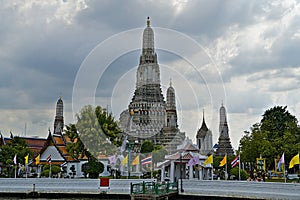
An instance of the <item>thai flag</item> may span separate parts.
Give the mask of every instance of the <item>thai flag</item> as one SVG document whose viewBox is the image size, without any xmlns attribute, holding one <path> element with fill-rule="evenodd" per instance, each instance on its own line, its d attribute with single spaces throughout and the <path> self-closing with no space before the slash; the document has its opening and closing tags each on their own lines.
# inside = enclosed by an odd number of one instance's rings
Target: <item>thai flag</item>
<svg viewBox="0 0 300 200">
<path fill-rule="evenodd" d="M 231 163 L 231 167 L 233 168 L 240 163 L 240 153 L 239 155 L 235 157 Z"/>
<path fill-rule="evenodd" d="M 49 155 L 46 159 L 47 162 L 50 163 L 51 163 L 51 155 Z"/>
<path fill-rule="evenodd" d="M 148 156 L 150 157 L 146 157 L 145 159 L 141 160 L 141 164 L 143 165 L 147 164 L 151 164 L 152 162 L 152 156 Z"/>
</svg>

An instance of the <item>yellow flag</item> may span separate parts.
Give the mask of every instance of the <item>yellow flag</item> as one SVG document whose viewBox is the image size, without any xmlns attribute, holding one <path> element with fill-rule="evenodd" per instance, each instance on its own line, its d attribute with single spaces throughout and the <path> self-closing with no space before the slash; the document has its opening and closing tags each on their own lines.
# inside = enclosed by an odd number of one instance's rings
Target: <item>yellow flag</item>
<svg viewBox="0 0 300 200">
<path fill-rule="evenodd" d="M 204 165 L 211 164 L 213 163 L 213 155 L 211 155 L 204 161 Z"/>
<path fill-rule="evenodd" d="M 37 166 L 40 162 L 40 153 L 35 159 L 35 162 Z"/>
<path fill-rule="evenodd" d="M 126 156 L 122 161 L 122 166 L 126 165 L 128 162 L 128 153 Z"/>
<path fill-rule="evenodd" d="M 221 167 L 225 165 L 227 161 L 227 155 L 225 155 L 223 159 L 220 163 L 219 166 Z"/>
<path fill-rule="evenodd" d="M 132 161 L 132 165 L 138 165 L 140 161 L 139 160 L 139 155 L 137 155 L 135 159 Z"/>
<path fill-rule="evenodd" d="M 289 164 L 289 168 L 293 168 L 295 166 L 293 165 L 299 164 L 299 152 L 297 155 L 292 158 Z"/>
<path fill-rule="evenodd" d="M 25 156 L 25 164 L 28 164 L 28 160 L 29 156 L 30 155 Z"/>
</svg>

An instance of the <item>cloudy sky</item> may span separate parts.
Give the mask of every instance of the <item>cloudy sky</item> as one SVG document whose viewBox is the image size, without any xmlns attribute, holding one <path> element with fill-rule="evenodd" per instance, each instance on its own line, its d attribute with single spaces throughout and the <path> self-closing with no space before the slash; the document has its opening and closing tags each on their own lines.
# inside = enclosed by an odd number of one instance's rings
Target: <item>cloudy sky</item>
<svg viewBox="0 0 300 200">
<path fill-rule="evenodd" d="M 215 0 L 205 1 L 172 0 L 168 1 L 137 0 L 127 1 L 123 5 L 120 1 L 102 0 L 39 0 L 0 0 L 0 15 L 0 130 L 4 136 L 9 136 L 10 130 L 16 135 L 38 136 L 46 137 L 48 128 L 53 129 L 56 102 L 60 95 L 64 100 L 65 123 L 75 123 L 73 117 L 81 105 L 94 103 L 106 107 L 119 119 L 119 114 L 129 105 L 135 88 L 135 75 L 142 43 L 142 33 L 149 15 L 155 34 L 155 44 L 161 71 L 161 82 L 164 95 L 171 79 L 176 92 L 180 129 L 195 142 L 195 135 L 202 122 L 202 114 L 204 109 L 206 123 L 213 133 L 213 142 L 216 143 L 218 138 L 219 109 L 223 101 L 227 111 L 231 142 L 236 149 L 244 130 L 248 130 L 254 123 L 259 122 L 264 111 L 276 105 L 287 105 L 289 111 L 299 119 L 300 115 L 300 24 L 300 7 L 299 2 L 292 0 L 265 1 L 261 0 L 243 1 L 219 1 Z"/>
</svg>

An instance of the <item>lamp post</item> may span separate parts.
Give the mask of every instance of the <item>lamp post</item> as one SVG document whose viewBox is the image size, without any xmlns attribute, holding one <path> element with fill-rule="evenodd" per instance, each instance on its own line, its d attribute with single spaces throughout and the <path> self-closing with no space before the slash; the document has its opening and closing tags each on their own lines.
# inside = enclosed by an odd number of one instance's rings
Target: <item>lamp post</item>
<svg viewBox="0 0 300 200">
<path fill-rule="evenodd" d="M 130 179 L 130 166 L 131 154 L 130 156 L 131 152 L 131 145 L 129 141 L 127 141 L 128 143 L 128 163 L 127 161 L 128 167 L 128 179 Z"/>
<path fill-rule="evenodd" d="M 180 185 L 182 194 L 184 192 L 183 185 L 183 176 L 182 172 L 183 174 L 182 163 L 182 153 L 180 153 L 180 176 L 181 182 Z"/>
</svg>

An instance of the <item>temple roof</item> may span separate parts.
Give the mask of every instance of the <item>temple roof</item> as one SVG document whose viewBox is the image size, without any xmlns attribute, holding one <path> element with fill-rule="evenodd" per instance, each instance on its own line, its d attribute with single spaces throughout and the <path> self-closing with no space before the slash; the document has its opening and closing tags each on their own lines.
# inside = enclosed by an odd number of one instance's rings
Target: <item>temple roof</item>
<svg viewBox="0 0 300 200">
<path fill-rule="evenodd" d="M 208 130 L 207 126 L 205 122 L 204 113 L 203 111 L 203 119 L 201 127 L 198 131 L 196 137 L 197 138 L 204 138 L 206 136 L 207 132 L 209 129 Z"/>
</svg>

